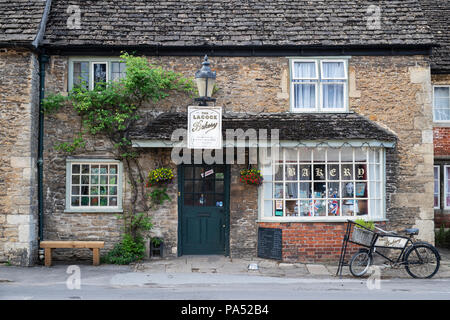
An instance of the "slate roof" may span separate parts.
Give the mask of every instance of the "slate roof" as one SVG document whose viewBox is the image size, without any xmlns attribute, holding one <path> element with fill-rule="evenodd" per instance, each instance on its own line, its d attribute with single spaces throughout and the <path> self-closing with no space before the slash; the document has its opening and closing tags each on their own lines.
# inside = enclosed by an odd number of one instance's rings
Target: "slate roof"
<svg viewBox="0 0 450 320">
<path fill-rule="evenodd" d="M 244 131 L 251 128 L 256 130 L 261 129 L 279 129 L 279 140 L 293 140 L 297 141 L 304 140 L 314 140 L 318 141 L 331 140 L 335 141 L 342 140 L 375 140 L 387 142 L 394 142 L 398 139 L 395 134 L 381 127 L 377 124 L 356 113 L 353 112 L 349 113 L 261 113 L 257 114 L 237 113 L 223 113 L 222 126 L 224 137 L 226 129 L 243 129 Z M 187 113 L 162 113 L 154 119 L 150 121 L 143 120 L 130 132 L 130 138 L 134 140 L 170 140 L 172 133 L 175 129 L 187 129 Z M 270 130 L 268 130 L 268 138 L 270 138 Z"/>
<path fill-rule="evenodd" d="M 430 25 L 434 38 L 440 47 L 433 48 L 433 52 L 431 58 L 431 66 L 432 72 L 441 73 L 450 73 L 450 0 L 422 0 L 421 5 Z"/>
<path fill-rule="evenodd" d="M 43 14 L 46 2 L 42 0 L 0 0 L 0 43 L 6 43 L 29 44 L 35 39 L 39 29 L 40 24 Z"/>
<path fill-rule="evenodd" d="M 53 0 L 44 43 L 61 46 L 74 45 L 147 46 L 151 45 L 168 46 L 195 46 L 199 45 L 224 46 L 270 46 L 291 45 L 295 46 L 398 45 L 429 44 L 433 42 L 432 36 L 419 4 L 420 0 L 386 0 L 380 1 L 354 0 L 181 0 L 146 1 L 142 0 Z M 67 11 L 69 5 L 78 5 L 81 12 L 81 29 L 71 29 L 66 26 L 69 15 Z M 368 22 L 378 13 L 369 9 L 371 5 L 378 5 L 380 9 L 381 28 L 373 30 Z"/>
</svg>

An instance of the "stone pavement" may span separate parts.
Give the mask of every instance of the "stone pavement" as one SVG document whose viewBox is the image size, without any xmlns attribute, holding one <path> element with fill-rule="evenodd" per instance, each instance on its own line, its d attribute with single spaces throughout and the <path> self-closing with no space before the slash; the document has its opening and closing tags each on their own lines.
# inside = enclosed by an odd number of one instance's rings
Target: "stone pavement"
<svg viewBox="0 0 450 320">
<path fill-rule="evenodd" d="M 304 277 L 336 277 L 337 263 L 333 265 L 296 263 L 286 263 L 273 260 L 259 258 L 247 259 L 240 259 L 214 255 L 212 256 L 184 256 L 176 258 L 168 258 L 148 260 L 142 263 L 135 265 L 135 270 L 150 273 L 201 273 L 208 274 L 212 273 L 223 274 L 243 274 L 277 277 L 299 278 Z M 439 249 L 442 258 L 439 271 L 433 278 L 450 278 L 450 250 L 443 249 Z M 382 267 L 380 269 L 382 279 L 395 278 L 411 278 L 403 267 L 398 269 L 394 269 Z M 345 277 L 351 277 L 348 266 L 344 266 L 342 275 Z"/>
</svg>

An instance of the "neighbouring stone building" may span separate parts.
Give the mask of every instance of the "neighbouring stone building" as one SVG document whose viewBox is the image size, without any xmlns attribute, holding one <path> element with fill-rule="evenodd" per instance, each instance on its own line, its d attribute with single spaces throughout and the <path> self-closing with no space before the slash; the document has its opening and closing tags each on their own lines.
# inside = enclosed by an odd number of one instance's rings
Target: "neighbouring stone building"
<svg viewBox="0 0 450 320">
<path fill-rule="evenodd" d="M 45 1 L 28 1 L 20 0 L 12 2 L 8 1 L 0 3 L 1 10 L 0 15 L 0 261 L 21 265 L 28 265 L 33 264 L 37 257 L 38 236 L 37 181 L 39 86 L 39 66 L 37 45 L 45 6 Z"/>
<path fill-rule="evenodd" d="M 422 5 L 435 39 L 441 45 L 433 51 L 431 62 L 431 80 L 433 88 L 433 125 L 434 147 L 434 175 L 435 179 L 434 202 L 436 229 L 443 225 L 447 228 L 450 227 L 450 150 L 450 41 L 450 8 L 448 2 L 444 1 L 434 1 L 424 1 Z"/>
<path fill-rule="evenodd" d="M 174 129 L 187 129 L 187 108 L 197 103 L 189 96 L 180 94 L 163 101 L 157 114 L 144 113 L 132 133 L 133 146 L 142 154 L 138 162 L 146 172 L 161 166 L 172 167 L 177 177 L 168 192 L 172 200 L 150 213 L 155 226 L 151 233 L 164 239 L 165 255 L 206 254 L 223 254 L 235 257 L 256 257 L 259 228 L 282 229 L 282 259 L 286 261 L 314 262 L 338 260 L 346 220 L 362 217 L 384 223 L 391 229 L 420 228 L 419 238 L 434 243 L 433 166 L 438 160 L 432 139 L 445 129 L 433 129 L 433 89 L 449 76 L 435 74 L 441 64 L 436 56 L 447 58 L 445 51 L 434 51 L 440 37 L 432 38 L 437 29 L 430 27 L 423 1 L 381 1 L 374 4 L 363 1 L 252 1 L 248 2 L 196 1 L 47 1 L 49 12 L 41 7 L 45 30 L 36 48 L 21 49 L 18 45 L 0 54 L 9 73 L 1 73 L 2 125 L 1 131 L 2 148 L 0 184 L 6 185 L 0 192 L 0 257 L 23 264 L 11 248 L 26 228 L 27 258 L 36 257 L 38 221 L 43 224 L 42 237 L 46 240 L 104 240 L 108 251 L 121 238 L 121 221 L 118 217 L 131 199 L 125 164 L 114 158 L 106 139 L 88 139 L 85 148 L 69 155 L 55 149 L 57 143 L 71 141 L 79 128 L 79 117 L 69 107 L 45 116 L 43 130 L 43 168 L 41 212 L 37 212 L 37 157 L 39 89 L 39 55 L 49 57 L 41 77 L 44 92 L 69 92 L 81 77 L 92 86 L 99 75 L 108 80 L 126 75 L 119 56 L 123 50 L 145 56 L 152 63 L 193 78 L 206 53 L 217 76 L 216 106 L 221 106 L 223 114 L 222 130 L 266 130 L 279 129 L 279 159 L 260 152 L 255 166 L 261 169 L 264 179 L 262 186 L 247 186 L 240 182 L 239 170 L 249 168 L 249 151 L 232 144 L 236 154 L 245 153 L 245 164 L 175 164 L 172 151 L 175 145 L 171 139 Z M 56 250 L 55 255 L 62 259 L 91 256 L 86 251 Z M 14 122 L 7 120 L 4 108 L 17 113 L 25 109 L 24 121 L 14 115 Z M 14 62 L 27 64 L 28 73 L 14 74 Z M 30 193 L 26 204 L 21 196 Z M 11 93 L 9 83 L 17 83 Z"/>
</svg>

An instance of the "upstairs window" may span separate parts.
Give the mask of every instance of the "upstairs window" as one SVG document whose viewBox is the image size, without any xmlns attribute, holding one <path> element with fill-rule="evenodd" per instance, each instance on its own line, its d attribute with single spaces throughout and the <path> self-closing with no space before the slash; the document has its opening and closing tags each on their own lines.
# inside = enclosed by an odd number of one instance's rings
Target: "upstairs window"
<svg viewBox="0 0 450 320">
<path fill-rule="evenodd" d="M 433 103 L 433 115 L 434 121 L 450 121 L 450 86 L 434 86 Z"/>
<path fill-rule="evenodd" d="M 69 67 L 69 91 L 75 87 L 83 87 L 92 90 L 100 84 L 105 83 L 111 80 L 116 81 L 126 76 L 126 64 L 116 59 L 101 59 L 103 60 L 80 58 L 81 59 L 74 58 L 70 60 Z"/>
<path fill-rule="evenodd" d="M 348 107 L 348 96 L 347 91 L 348 83 L 347 60 L 333 60 L 323 59 L 307 60 L 293 59 L 291 62 L 291 111 L 296 112 L 340 112 L 347 111 Z"/>
</svg>

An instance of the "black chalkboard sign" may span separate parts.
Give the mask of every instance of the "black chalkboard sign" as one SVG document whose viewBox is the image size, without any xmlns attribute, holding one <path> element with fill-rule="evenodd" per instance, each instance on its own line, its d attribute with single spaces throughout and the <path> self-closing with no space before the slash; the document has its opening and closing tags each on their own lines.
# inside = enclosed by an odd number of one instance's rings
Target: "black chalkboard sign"
<svg viewBox="0 0 450 320">
<path fill-rule="evenodd" d="M 282 260 L 282 229 L 270 228 L 258 228 L 258 251 L 257 253 L 258 257 L 271 259 Z"/>
</svg>

